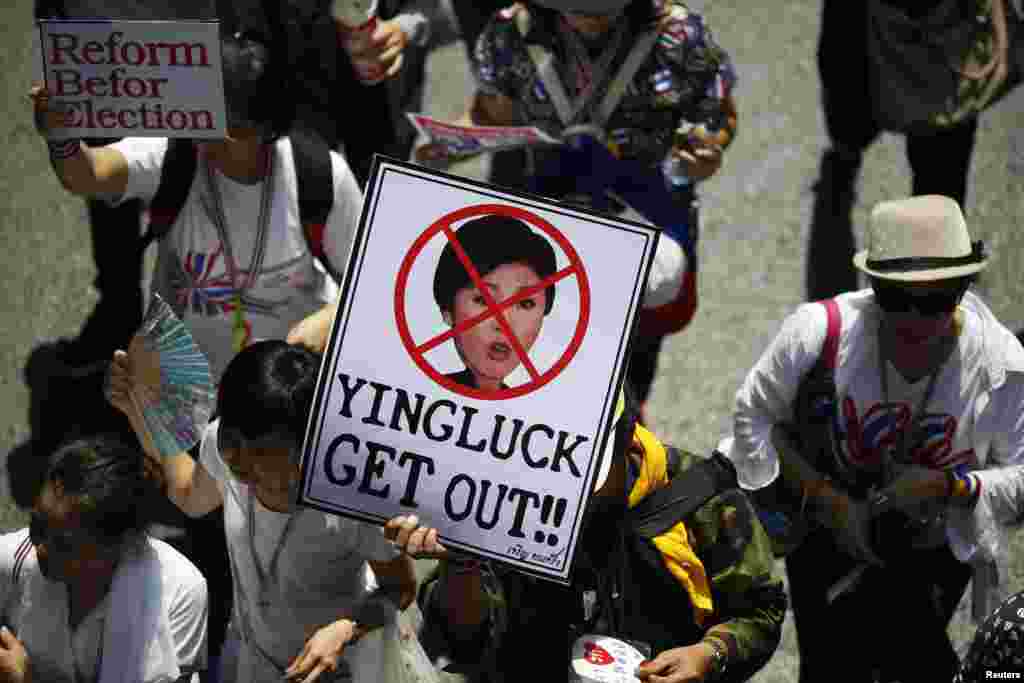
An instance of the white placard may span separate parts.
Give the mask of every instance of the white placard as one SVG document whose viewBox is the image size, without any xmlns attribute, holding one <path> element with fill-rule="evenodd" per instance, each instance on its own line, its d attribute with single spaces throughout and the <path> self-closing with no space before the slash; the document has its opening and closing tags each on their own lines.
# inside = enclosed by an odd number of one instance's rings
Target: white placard
<svg viewBox="0 0 1024 683">
<path fill-rule="evenodd" d="M 323 366 L 304 448 L 301 504 L 380 523 L 400 514 L 417 514 L 423 523 L 437 528 L 447 546 L 512 564 L 518 569 L 567 583 L 583 513 L 612 420 L 631 333 L 657 239 L 657 229 L 403 163 L 377 159 Z"/>
<path fill-rule="evenodd" d="M 53 137 L 180 137 L 198 139 L 224 138 L 227 130 L 218 21 L 198 21 L 44 20 L 39 22 L 45 82 L 51 98 L 51 108 L 65 111 L 65 126 L 52 131 Z"/>
</svg>

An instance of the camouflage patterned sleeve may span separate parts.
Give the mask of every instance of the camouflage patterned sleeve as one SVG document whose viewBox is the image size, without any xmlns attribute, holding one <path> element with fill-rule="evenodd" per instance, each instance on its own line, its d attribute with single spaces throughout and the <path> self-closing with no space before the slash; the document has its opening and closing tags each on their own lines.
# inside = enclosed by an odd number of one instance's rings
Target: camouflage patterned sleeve
<svg viewBox="0 0 1024 683">
<path fill-rule="evenodd" d="M 764 665 L 772 655 L 779 643 L 787 602 L 781 575 L 777 569 L 770 541 L 746 495 L 736 488 L 715 497 L 693 514 L 690 522 L 695 551 L 702 561 L 711 582 L 714 611 L 706 636 L 716 638 L 726 645 L 728 653 L 727 666 L 731 678 L 738 673 L 737 680 L 750 676 Z"/>
</svg>

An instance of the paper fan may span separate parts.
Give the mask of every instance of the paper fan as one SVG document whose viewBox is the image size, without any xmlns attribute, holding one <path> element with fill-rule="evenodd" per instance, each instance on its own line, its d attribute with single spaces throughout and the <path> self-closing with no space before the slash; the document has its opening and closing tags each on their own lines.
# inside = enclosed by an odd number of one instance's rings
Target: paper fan
<svg viewBox="0 0 1024 683">
<path fill-rule="evenodd" d="M 134 377 L 132 397 L 143 417 L 151 444 L 161 457 L 169 457 L 190 449 L 199 441 L 202 432 L 210 418 L 215 404 L 215 389 L 206 357 L 196 344 L 186 325 L 176 317 L 171 307 L 154 292 L 142 325 L 129 346 L 128 353 Z"/>
</svg>

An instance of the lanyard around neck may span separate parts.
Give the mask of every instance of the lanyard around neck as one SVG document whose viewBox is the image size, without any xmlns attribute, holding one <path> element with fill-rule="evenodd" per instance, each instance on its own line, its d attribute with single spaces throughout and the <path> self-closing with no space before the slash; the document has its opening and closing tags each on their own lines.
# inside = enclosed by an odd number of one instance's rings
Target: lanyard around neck
<svg viewBox="0 0 1024 683">
<path fill-rule="evenodd" d="M 261 199 L 256 242 L 249 270 L 244 281 L 240 283 L 239 275 L 240 269 L 234 255 L 227 225 L 227 220 L 219 187 L 212 168 L 208 162 L 204 163 L 207 185 L 213 205 L 212 218 L 223 246 L 226 266 L 230 280 L 236 296 L 240 296 L 254 284 L 260 272 L 264 260 L 269 221 L 272 205 L 275 151 L 271 148 L 268 153 L 261 193 Z"/>
<path fill-rule="evenodd" d="M 295 521 L 298 517 L 300 510 L 290 513 L 284 529 L 271 556 L 266 572 L 264 571 L 255 548 L 255 490 L 250 486 L 250 492 L 248 498 L 249 547 L 258 581 L 258 604 L 263 605 L 267 604 L 269 599 L 267 598 L 268 580 L 275 587 L 278 582 L 278 567 L 280 556 L 293 529 Z"/>
</svg>

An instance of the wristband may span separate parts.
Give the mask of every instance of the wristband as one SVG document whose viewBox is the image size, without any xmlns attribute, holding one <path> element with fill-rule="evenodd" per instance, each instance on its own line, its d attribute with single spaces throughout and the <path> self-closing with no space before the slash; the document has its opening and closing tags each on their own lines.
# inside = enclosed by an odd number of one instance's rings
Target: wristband
<svg viewBox="0 0 1024 683">
<path fill-rule="evenodd" d="M 708 644 L 713 650 L 711 664 L 707 680 L 713 681 L 720 680 L 725 673 L 727 668 L 728 648 L 726 644 L 720 639 L 714 636 L 704 637 L 703 642 Z"/>
<path fill-rule="evenodd" d="M 980 482 L 975 475 L 957 468 L 951 472 L 946 474 L 953 479 L 951 494 L 954 499 L 968 502 L 972 502 L 977 497 L 980 490 Z"/>
<path fill-rule="evenodd" d="M 54 161 L 60 161 L 68 159 L 78 154 L 81 150 L 82 140 L 78 138 L 70 138 L 66 139 L 54 140 L 50 139 L 46 141 L 49 151 L 50 159 Z"/>
</svg>

